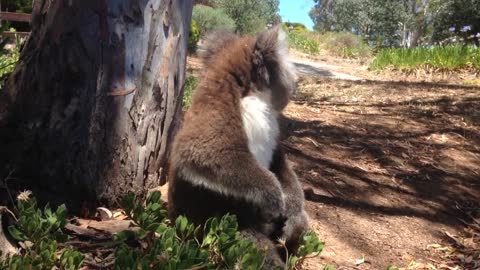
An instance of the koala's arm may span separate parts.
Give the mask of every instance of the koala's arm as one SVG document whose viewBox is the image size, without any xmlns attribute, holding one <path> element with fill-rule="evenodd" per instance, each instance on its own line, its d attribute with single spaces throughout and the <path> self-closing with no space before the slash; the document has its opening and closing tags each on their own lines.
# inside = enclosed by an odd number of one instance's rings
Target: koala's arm
<svg viewBox="0 0 480 270">
<path fill-rule="evenodd" d="M 285 197 L 285 210 L 284 214 L 287 219 L 283 232 L 283 236 L 286 240 L 286 245 L 290 253 L 295 253 L 298 249 L 300 237 L 303 233 L 309 229 L 309 219 L 304 207 L 304 193 L 301 185 L 295 173 L 289 164 L 285 154 L 280 144 L 274 154 L 270 170 L 276 175 L 282 186 Z"/>
<path fill-rule="evenodd" d="M 284 193 L 285 194 L 287 217 L 290 216 L 287 212 L 296 213 L 303 210 L 304 200 L 304 193 L 301 185 L 295 173 L 292 169 L 282 148 L 279 144 L 276 150 L 275 150 L 270 168 L 270 170 L 274 173 L 281 185 Z"/>
<path fill-rule="evenodd" d="M 186 162 L 181 162 L 182 166 L 176 170 L 183 178 L 197 185 L 201 185 L 205 187 L 223 194 L 248 200 L 257 204 L 262 215 L 267 220 L 273 220 L 282 216 L 285 206 L 284 194 L 280 183 L 274 174 L 267 169 L 260 166 L 250 152 L 238 149 L 224 149 L 215 152 L 213 148 L 209 151 L 200 151 L 187 155 L 195 158 Z"/>
</svg>

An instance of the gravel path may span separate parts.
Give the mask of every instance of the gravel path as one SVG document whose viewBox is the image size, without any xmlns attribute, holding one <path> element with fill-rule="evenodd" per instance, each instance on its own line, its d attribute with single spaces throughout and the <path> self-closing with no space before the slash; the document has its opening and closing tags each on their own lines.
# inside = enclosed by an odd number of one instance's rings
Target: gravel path
<svg viewBox="0 0 480 270">
<path fill-rule="evenodd" d="M 334 70 L 342 69 L 341 67 L 320 62 L 313 62 L 302 59 L 294 58 L 292 61 L 296 67 L 299 74 L 308 75 L 318 75 L 335 79 L 343 80 L 358 81 L 363 80 L 362 78 L 339 72 Z"/>
</svg>

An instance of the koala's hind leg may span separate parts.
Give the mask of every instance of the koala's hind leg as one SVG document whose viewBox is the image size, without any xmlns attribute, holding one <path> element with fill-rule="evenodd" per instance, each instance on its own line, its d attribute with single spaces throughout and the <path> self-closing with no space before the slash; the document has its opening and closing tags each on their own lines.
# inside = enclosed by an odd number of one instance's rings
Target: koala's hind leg
<svg viewBox="0 0 480 270">
<path fill-rule="evenodd" d="M 305 231 L 309 230 L 309 223 L 308 216 L 304 208 L 304 193 L 300 183 L 296 175 L 289 164 L 280 144 L 274 154 L 270 170 L 276 175 L 281 184 L 285 197 L 285 210 L 284 215 L 287 219 L 283 231 L 283 237 L 286 242 L 286 246 L 290 254 L 296 252 L 299 245 L 300 237 Z"/>
</svg>

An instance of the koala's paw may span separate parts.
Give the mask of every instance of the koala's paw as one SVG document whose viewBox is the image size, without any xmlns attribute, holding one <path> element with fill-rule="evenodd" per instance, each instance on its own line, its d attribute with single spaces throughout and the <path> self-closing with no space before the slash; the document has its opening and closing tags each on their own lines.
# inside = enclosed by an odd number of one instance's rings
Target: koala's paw
<svg viewBox="0 0 480 270">
<path fill-rule="evenodd" d="M 277 240 L 285 236 L 284 230 L 286 226 L 287 222 L 287 218 L 283 215 L 280 215 L 275 218 L 271 220 L 268 221 L 264 221 L 261 226 L 260 231 L 270 239 L 273 240 Z"/>
</svg>

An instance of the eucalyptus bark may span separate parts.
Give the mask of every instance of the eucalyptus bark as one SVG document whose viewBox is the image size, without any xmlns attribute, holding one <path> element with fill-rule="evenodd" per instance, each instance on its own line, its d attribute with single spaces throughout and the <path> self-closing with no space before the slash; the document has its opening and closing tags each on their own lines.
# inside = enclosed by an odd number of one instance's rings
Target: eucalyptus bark
<svg viewBox="0 0 480 270">
<path fill-rule="evenodd" d="M 192 7 L 191 1 L 178 0 L 34 0 L 31 35 L 22 51 L 19 63 L 0 99 L 0 172 L 4 175 L 13 171 L 16 178 L 15 184 L 48 196 L 47 201 L 69 199 L 76 204 L 81 203 L 94 204 L 99 201 L 110 204 L 127 191 L 141 193 L 165 182 L 166 164 L 170 142 L 179 124 L 185 71 L 188 33 Z"/>
</svg>

